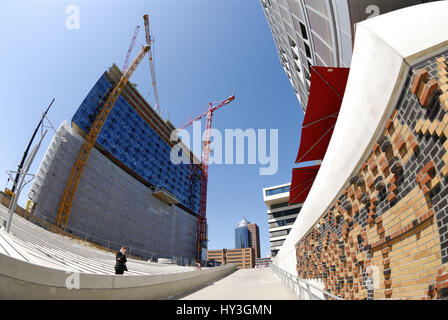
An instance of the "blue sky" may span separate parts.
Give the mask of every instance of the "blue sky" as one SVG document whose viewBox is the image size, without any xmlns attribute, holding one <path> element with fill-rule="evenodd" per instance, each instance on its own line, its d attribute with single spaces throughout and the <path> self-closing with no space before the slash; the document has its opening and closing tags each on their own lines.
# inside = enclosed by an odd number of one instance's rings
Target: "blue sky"
<svg viewBox="0 0 448 320">
<path fill-rule="evenodd" d="M 132 58 L 144 42 L 143 14 L 148 14 L 152 32 L 155 38 L 154 53 L 160 103 L 164 113 L 177 126 L 182 126 L 189 118 L 205 111 L 210 101 L 218 101 L 235 94 L 236 100 L 215 113 L 212 126 L 224 133 L 224 129 L 279 129 L 279 168 L 277 174 L 270 176 L 259 176 L 259 165 L 211 165 L 209 171 L 207 218 L 209 226 L 209 249 L 234 248 L 234 229 L 243 216 L 260 227 L 261 252 L 264 257 L 269 251 L 269 237 L 266 210 L 262 195 L 263 187 L 289 182 L 299 142 L 300 130 L 303 114 L 289 81 L 280 64 L 273 39 L 259 0 L 187 0 L 115 1 L 108 0 L 32 1 L 2 0 L 0 4 L 0 106 L 2 115 L 0 119 L 0 188 L 4 190 L 7 180 L 6 170 L 16 169 L 28 140 L 44 109 L 54 96 L 55 100 L 48 117 L 57 128 L 63 120 L 70 120 L 87 93 L 105 70 L 114 63 L 122 67 L 136 24 L 141 26 Z M 138 91 L 154 106 L 149 65 L 145 58 L 130 80 L 138 84 Z M 80 11 L 80 29 L 67 29 L 65 8 L 72 4 L 78 6 Z M 31 170 L 35 173 L 53 133 L 49 132 Z M 21 205 L 27 202 L 26 192 L 20 200 Z"/>
</svg>

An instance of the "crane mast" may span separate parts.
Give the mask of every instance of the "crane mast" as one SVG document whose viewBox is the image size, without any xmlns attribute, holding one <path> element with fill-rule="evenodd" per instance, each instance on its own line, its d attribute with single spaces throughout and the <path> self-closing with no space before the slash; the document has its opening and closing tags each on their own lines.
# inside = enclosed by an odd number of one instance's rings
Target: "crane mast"
<svg viewBox="0 0 448 320">
<path fill-rule="evenodd" d="M 160 106 L 158 94 L 156 80 L 154 64 L 152 50 L 151 46 L 154 41 L 155 40 L 151 38 L 151 35 L 149 29 L 149 22 L 148 15 L 144 15 L 144 21 L 146 38 L 146 42 L 149 47 L 149 52 L 148 52 L 150 68 L 155 99 L 156 101 L 156 110 L 159 116 L 161 115 L 161 108 Z"/>
<path fill-rule="evenodd" d="M 131 53 L 135 45 L 136 38 L 140 28 L 140 26 L 138 25 L 135 30 L 129 47 L 125 60 L 125 61 L 122 68 L 122 72 L 123 74 L 126 70 L 127 69 L 130 56 Z"/>
<path fill-rule="evenodd" d="M 99 135 L 102 128 L 114 105 L 124 88 L 132 74 L 143 59 L 145 55 L 149 50 L 149 46 L 147 45 L 142 47 L 142 49 L 126 71 L 122 75 L 120 79 L 111 92 L 104 103 L 104 104 L 86 136 L 83 144 L 79 152 L 76 160 L 72 168 L 64 190 L 63 197 L 60 203 L 56 219 L 55 224 L 65 229 L 67 225 L 76 192 L 85 167 L 90 154 Z"/>
<path fill-rule="evenodd" d="M 154 40 L 150 36 L 148 15 L 143 15 L 144 21 L 146 37 L 146 44 L 128 67 L 126 66 L 135 41 L 140 26 L 136 28 L 128 51 L 123 69 L 123 73 L 117 84 L 113 88 L 109 95 L 105 94 L 105 101 L 100 111 L 91 127 L 87 133 L 83 144 L 80 149 L 75 162 L 70 172 L 59 207 L 55 223 L 58 227 L 66 228 L 77 189 L 88 159 L 91 152 L 104 124 L 108 117 L 116 101 L 120 95 L 131 76 L 146 54 L 148 53 L 155 98 L 156 102 L 156 111 L 160 116 L 161 112 L 157 89 L 153 58 L 151 47 Z M 206 133 L 202 153 L 202 169 L 200 193 L 200 204 L 198 218 L 196 242 L 196 257 L 199 262 L 202 258 L 202 252 L 203 242 L 207 240 L 206 231 L 206 216 L 208 173 L 208 167 L 210 152 L 210 139 L 213 113 L 220 108 L 234 100 L 236 96 L 232 95 L 229 99 L 224 100 L 215 107 L 211 102 L 207 111 L 189 122 L 180 129 L 184 129 L 196 121 L 206 117 Z M 194 174 L 190 174 L 191 179 Z"/>
<path fill-rule="evenodd" d="M 203 242 L 207 240 L 206 219 L 207 196 L 208 176 L 208 170 L 210 151 L 210 141 L 213 113 L 236 98 L 233 94 L 231 97 L 222 101 L 216 107 L 210 102 L 208 110 L 204 113 L 191 120 L 179 129 L 184 129 L 194 122 L 206 117 L 206 127 L 205 138 L 203 142 L 202 157 L 202 170 L 200 192 L 200 204 L 198 218 L 196 242 L 196 258 L 199 263 L 202 259 L 202 252 Z"/>
</svg>

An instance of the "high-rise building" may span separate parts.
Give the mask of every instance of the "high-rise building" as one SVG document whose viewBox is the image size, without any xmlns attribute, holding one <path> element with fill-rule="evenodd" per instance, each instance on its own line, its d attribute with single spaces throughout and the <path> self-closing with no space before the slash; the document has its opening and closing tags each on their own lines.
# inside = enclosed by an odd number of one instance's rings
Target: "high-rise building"
<svg viewBox="0 0 448 320">
<path fill-rule="evenodd" d="M 378 15 L 402 8 L 430 1 L 426 0 L 260 0 L 262 5 L 274 39 L 282 65 L 293 87 L 302 108 L 305 112 L 307 104 L 310 85 L 310 66 L 345 67 L 350 67 L 356 23 Z"/>
<path fill-rule="evenodd" d="M 199 164 L 174 164 L 170 159 L 171 148 L 175 142 L 170 141 L 170 134 L 175 128 L 170 122 L 162 119 L 150 106 L 131 83 L 127 84 L 112 109 L 89 157 L 76 193 L 67 226 L 68 231 L 101 245 L 116 248 L 124 244 L 132 249 L 132 254 L 147 258 L 168 257 L 177 256 L 192 259 L 196 258 L 196 238 L 202 168 Z M 61 125 L 48 148 L 34 180 L 30 193 L 30 199 L 34 202 L 33 214 L 54 223 L 69 174 L 85 136 L 95 119 L 105 98 L 121 77 L 121 72 L 114 64 L 99 79 L 84 99 L 72 118 L 71 127 L 66 121 Z"/>
<path fill-rule="evenodd" d="M 302 207 L 303 203 L 300 203 L 291 205 L 288 203 L 289 197 L 290 183 L 281 185 L 269 187 L 263 189 L 263 199 L 268 209 L 267 211 L 269 228 L 270 244 L 271 257 L 275 257 L 290 231 Z"/>
<path fill-rule="evenodd" d="M 255 258 L 260 258 L 260 246 L 259 231 L 259 227 L 254 223 L 250 223 L 249 225 L 248 223 L 249 243 L 249 247 L 253 248 L 254 250 Z"/>
<path fill-rule="evenodd" d="M 244 219 L 239 222 L 237 227 L 235 230 L 235 248 L 237 249 L 244 248 L 248 248 L 249 246 L 249 235 L 248 226 L 249 222 L 245 219 Z"/>
</svg>

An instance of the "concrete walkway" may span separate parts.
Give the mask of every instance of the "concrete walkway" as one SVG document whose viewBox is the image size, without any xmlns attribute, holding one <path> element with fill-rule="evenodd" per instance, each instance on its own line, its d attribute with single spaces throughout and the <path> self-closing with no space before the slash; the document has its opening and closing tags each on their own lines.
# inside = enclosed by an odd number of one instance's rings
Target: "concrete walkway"
<svg viewBox="0 0 448 320">
<path fill-rule="evenodd" d="M 293 292 L 283 283 L 278 280 L 270 268 L 258 268 L 254 269 L 241 269 L 222 279 L 202 289 L 184 297 L 180 300 L 298 300 L 298 295 Z"/>
</svg>

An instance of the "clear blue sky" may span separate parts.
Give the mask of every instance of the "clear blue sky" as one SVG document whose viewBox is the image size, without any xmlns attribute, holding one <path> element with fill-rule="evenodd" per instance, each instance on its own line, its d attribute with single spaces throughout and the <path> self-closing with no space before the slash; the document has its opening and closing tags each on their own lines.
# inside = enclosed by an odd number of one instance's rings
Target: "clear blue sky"
<svg viewBox="0 0 448 320">
<path fill-rule="evenodd" d="M 208 199 L 209 249 L 234 248 L 234 229 L 243 216 L 260 227 L 262 257 L 269 253 L 269 237 L 266 210 L 262 195 L 263 187 L 289 182 L 299 142 L 300 128 L 303 117 L 298 101 L 279 61 L 274 42 L 259 0 L 187 0 L 117 1 L 105 0 L 33 1 L 1 0 L 0 5 L 0 104 L 1 108 L 0 127 L 0 188 L 5 189 L 7 178 L 5 170 L 16 169 L 28 140 L 44 109 L 55 96 L 55 102 L 48 116 L 57 128 L 63 120 L 70 120 L 87 93 L 105 70 L 113 63 L 122 66 L 136 24 L 142 25 L 132 57 L 144 42 L 143 14 L 149 14 L 151 29 L 156 40 L 154 49 L 159 95 L 163 111 L 176 126 L 182 126 L 188 119 L 204 111 L 210 101 L 218 101 L 235 93 L 237 99 L 215 114 L 213 124 L 215 129 L 279 129 L 279 171 L 273 176 L 259 176 L 259 165 L 211 165 L 209 172 Z M 130 80 L 138 84 L 138 89 L 150 104 L 154 104 L 149 65 L 145 59 Z M 66 28 L 66 7 L 73 4 L 80 8 L 80 30 Z M 49 132 L 31 170 L 35 173 L 53 134 Z M 27 191 L 22 197 L 20 203 L 26 203 Z"/>
</svg>

